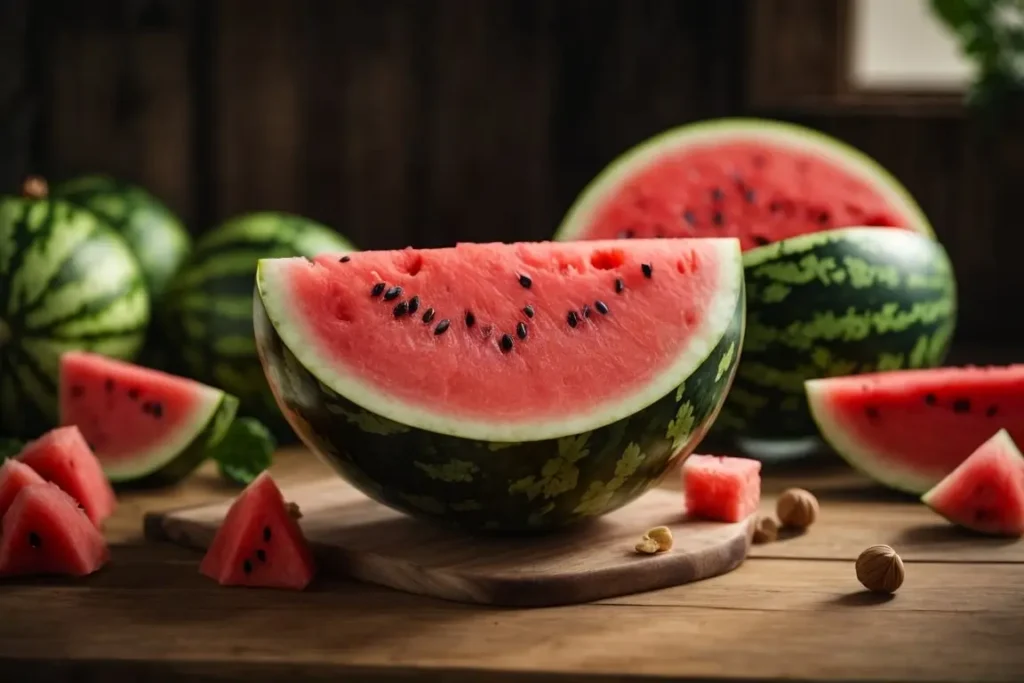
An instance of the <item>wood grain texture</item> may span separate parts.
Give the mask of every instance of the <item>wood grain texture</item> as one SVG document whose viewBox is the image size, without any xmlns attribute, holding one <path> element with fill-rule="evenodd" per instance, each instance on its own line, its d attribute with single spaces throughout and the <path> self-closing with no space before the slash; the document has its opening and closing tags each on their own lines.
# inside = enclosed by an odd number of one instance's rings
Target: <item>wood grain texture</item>
<svg viewBox="0 0 1024 683">
<path fill-rule="evenodd" d="M 656 489 L 632 504 L 579 529 L 533 538 L 476 537 L 414 520 L 369 499 L 339 479 L 330 481 L 283 488 L 284 497 L 298 504 L 303 516 L 299 523 L 312 544 L 322 573 L 358 579 L 418 594 L 464 602 L 511 606 L 545 606 L 578 603 L 697 581 L 729 571 L 741 564 L 750 545 L 751 519 L 733 525 L 683 519 L 680 494 Z M 209 546 L 227 511 L 227 502 L 146 516 L 146 537 L 202 549 Z M 663 524 L 672 528 L 675 545 L 672 551 L 651 556 L 636 554 L 632 548 L 646 530 Z"/>
</svg>

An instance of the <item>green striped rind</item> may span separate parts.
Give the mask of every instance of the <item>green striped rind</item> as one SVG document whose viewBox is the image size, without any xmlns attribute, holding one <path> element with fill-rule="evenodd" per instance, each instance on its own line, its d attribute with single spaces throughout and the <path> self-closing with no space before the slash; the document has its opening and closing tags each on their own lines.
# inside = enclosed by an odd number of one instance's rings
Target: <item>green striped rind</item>
<svg viewBox="0 0 1024 683">
<path fill-rule="evenodd" d="M 812 436 L 818 432 L 807 405 L 803 382 L 811 379 L 885 370 L 935 367 L 944 362 L 957 319 L 956 286 L 951 264 L 943 247 L 936 241 L 909 231 L 853 227 L 801 236 L 748 251 L 744 255 L 748 303 L 747 332 L 736 380 L 712 436 L 733 434 L 770 439 Z"/>
<path fill-rule="evenodd" d="M 181 222 L 165 205 L 144 189 L 105 175 L 94 174 L 77 177 L 55 186 L 51 189 L 51 195 L 77 204 L 97 214 L 125 238 L 141 265 L 152 299 L 156 302 L 161 298 L 171 279 L 188 257 L 191 247 L 191 237 Z"/>
<path fill-rule="evenodd" d="M 66 350 L 79 349 L 132 361 L 142 346 L 150 316 L 150 299 L 139 267 L 126 242 L 95 215 L 63 201 L 0 197 L 0 435 L 33 438 L 58 423 L 57 391 L 60 355 Z"/>
<path fill-rule="evenodd" d="M 289 430 L 274 401 L 258 359 L 253 333 L 253 292 L 258 259 L 303 256 L 311 257 L 321 253 L 355 251 L 355 247 L 332 229 L 302 217 L 279 213 L 263 212 L 237 217 L 222 224 L 199 239 L 187 264 L 177 275 L 169 288 L 163 313 L 164 324 L 178 353 L 181 372 L 200 381 L 223 389 L 239 399 L 241 413 L 256 417 L 269 426 L 279 438 L 287 438 Z"/>
<path fill-rule="evenodd" d="M 460 438 L 415 428 L 371 413 L 334 392 L 307 370 L 284 344 L 271 322 L 258 293 L 254 298 L 254 323 L 260 357 L 283 413 L 302 440 L 336 469 L 339 474 L 373 499 L 413 516 L 440 521 L 468 529 L 510 532 L 558 528 L 601 515 L 627 504 L 658 483 L 671 466 L 691 453 L 714 421 L 733 378 L 745 329 L 743 291 L 740 287 L 730 324 L 698 368 L 679 387 L 628 417 L 583 433 L 542 440 L 512 443 Z"/>
</svg>

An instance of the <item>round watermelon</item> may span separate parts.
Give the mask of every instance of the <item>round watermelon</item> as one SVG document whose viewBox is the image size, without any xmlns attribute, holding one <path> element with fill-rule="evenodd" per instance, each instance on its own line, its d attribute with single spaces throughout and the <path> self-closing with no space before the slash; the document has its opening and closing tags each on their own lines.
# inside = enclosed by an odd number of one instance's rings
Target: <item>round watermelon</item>
<svg viewBox="0 0 1024 683">
<path fill-rule="evenodd" d="M 259 212 L 236 217 L 221 224 L 197 240 L 192 256 L 170 284 L 161 320 L 177 352 L 176 368 L 194 379 L 220 388 L 240 399 L 239 413 L 258 418 L 269 426 L 278 438 L 286 439 L 292 436 L 273 399 L 259 361 L 253 336 L 253 294 L 258 259 L 298 256 L 312 257 L 322 252 L 355 252 L 355 247 L 336 231 L 314 221 L 298 216 L 275 212 Z"/>
<path fill-rule="evenodd" d="M 656 237 L 736 237 L 742 242 L 748 296 L 747 333 L 734 387 L 712 436 L 791 440 L 818 435 L 803 390 L 804 380 L 890 369 L 933 367 L 944 361 L 956 322 L 956 283 L 949 259 L 923 212 L 905 188 L 881 165 L 847 144 L 816 131 L 788 123 L 755 119 L 723 119 L 682 126 L 650 139 L 619 157 L 597 176 L 575 201 L 556 233 L 555 240 L 630 239 Z"/>
<path fill-rule="evenodd" d="M 71 203 L 45 196 L 45 183 L 35 178 L 26 182 L 26 196 L 7 196 L 0 198 L 0 436 L 33 438 L 58 423 L 59 358 L 64 351 L 80 349 L 130 361 L 141 350 L 150 318 L 150 301 L 141 269 L 124 239 L 98 216 Z"/>
</svg>

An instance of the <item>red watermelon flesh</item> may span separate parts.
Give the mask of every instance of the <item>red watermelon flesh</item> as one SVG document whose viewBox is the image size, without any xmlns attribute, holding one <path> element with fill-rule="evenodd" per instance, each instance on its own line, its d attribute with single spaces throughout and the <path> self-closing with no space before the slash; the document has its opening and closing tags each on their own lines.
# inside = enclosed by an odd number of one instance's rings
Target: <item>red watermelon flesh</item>
<svg viewBox="0 0 1024 683">
<path fill-rule="evenodd" d="M 277 588 L 303 590 L 314 577 L 316 567 L 309 545 L 276 484 L 268 473 L 264 471 L 234 501 L 201 563 L 200 572 L 224 585 Z"/>
<path fill-rule="evenodd" d="M 57 485 L 79 503 L 91 520 L 98 526 L 112 514 L 116 507 L 116 496 L 99 463 L 77 426 L 68 426 L 53 429 L 37 439 L 28 443 L 17 457 L 23 463 L 29 466 L 43 478 Z"/>
<path fill-rule="evenodd" d="M 638 395 L 662 396 L 673 389 L 680 373 L 670 371 L 704 357 L 731 320 L 742 285 L 740 254 L 736 240 L 699 240 L 650 240 L 564 243 L 464 244 L 442 249 L 381 251 L 347 255 L 261 261 L 258 279 L 261 297 L 276 328 L 291 348 L 304 348 L 304 362 L 328 383 L 382 415 L 399 414 L 404 422 L 430 428 L 430 417 L 415 421 L 433 406 L 443 405 L 443 419 L 458 418 L 465 429 L 487 423 L 486 434 L 526 424 L 539 431 L 549 423 L 567 431 L 574 419 L 592 419 L 596 411 L 615 417 L 628 408 L 634 412 Z"/>
<path fill-rule="evenodd" d="M 892 177 L 864 155 L 838 141 L 809 130 L 775 122 L 724 120 L 716 123 L 686 126 L 648 141 L 620 157 L 590 185 L 567 216 L 558 239 L 591 239 L 710 236 L 739 238 L 744 250 L 800 235 L 849 226 L 879 226 L 931 231 L 919 208 Z"/>
<path fill-rule="evenodd" d="M 694 454 L 687 459 L 681 470 L 687 513 L 690 517 L 726 522 L 738 522 L 748 517 L 758 509 L 761 493 L 760 462 L 752 459 L 727 456 L 702 455 Z"/>
<path fill-rule="evenodd" d="M 0 520 L 2 518 L 13 502 L 18 493 L 24 488 L 31 485 L 45 483 L 45 480 L 30 467 L 15 459 L 7 459 L 0 468 Z"/>
<path fill-rule="evenodd" d="M 2 520 L 2 535 L 0 539 L 0 576 L 58 575 L 85 576 L 101 568 L 109 560 L 109 550 L 101 533 L 70 496 L 52 483 L 30 485 L 19 492 Z"/>
<path fill-rule="evenodd" d="M 950 521 L 965 528 L 990 535 L 1024 536 L 1024 458 L 1005 429 L 1001 429 L 981 445 L 940 482 L 922 496 L 922 502 Z"/>
</svg>

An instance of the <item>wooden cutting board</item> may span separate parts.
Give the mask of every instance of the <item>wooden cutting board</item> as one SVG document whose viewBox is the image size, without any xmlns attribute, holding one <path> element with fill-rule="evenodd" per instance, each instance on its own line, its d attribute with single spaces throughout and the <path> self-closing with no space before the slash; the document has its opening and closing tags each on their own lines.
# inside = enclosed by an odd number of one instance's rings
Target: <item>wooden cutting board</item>
<svg viewBox="0 0 1024 683">
<path fill-rule="evenodd" d="M 415 520 L 369 499 L 339 478 L 310 484 L 282 487 L 285 498 L 298 504 L 302 512 L 301 525 L 319 561 L 321 572 L 378 584 L 413 593 L 462 602 L 512 606 L 545 606 L 585 602 L 673 586 L 724 574 L 743 562 L 751 543 L 753 519 L 731 524 L 687 520 L 682 513 L 681 492 L 655 489 L 621 509 L 578 528 L 538 537 L 520 538 L 481 537 Z M 145 536 L 201 550 L 209 545 L 231 501 L 146 515 Z M 672 528 L 675 544 L 671 551 L 654 555 L 637 555 L 633 547 L 647 529 L 663 524 Z"/>
</svg>

